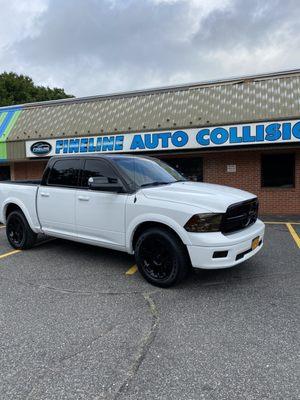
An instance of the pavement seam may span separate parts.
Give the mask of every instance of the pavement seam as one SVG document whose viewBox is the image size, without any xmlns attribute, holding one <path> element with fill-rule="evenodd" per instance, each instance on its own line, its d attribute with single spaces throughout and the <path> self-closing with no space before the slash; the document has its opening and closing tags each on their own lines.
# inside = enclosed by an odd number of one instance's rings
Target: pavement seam
<svg viewBox="0 0 300 400">
<path fill-rule="evenodd" d="M 78 350 L 68 355 L 66 355 L 58 359 L 51 362 L 51 367 L 49 366 L 44 369 L 40 376 L 36 377 L 36 381 L 32 386 L 30 390 L 27 395 L 25 400 L 29 400 L 34 392 L 39 389 L 40 384 L 45 378 L 49 373 L 55 373 L 56 375 L 60 373 L 59 369 L 61 364 L 81 354 L 91 350 L 91 345 L 99 339 L 106 335 L 114 329 L 112 327 L 104 332 L 97 336 L 92 338 L 86 343 L 80 345 Z"/>
<path fill-rule="evenodd" d="M 139 295 L 143 293 L 142 291 L 117 292 L 113 292 L 87 291 L 83 291 L 67 289 L 59 288 L 54 287 L 46 285 L 41 285 L 33 283 L 28 281 L 24 281 L 6 278 L 7 277 L 4 277 L 0 278 L 9 282 L 15 283 L 23 285 L 27 285 L 35 288 L 36 289 L 45 289 L 63 294 L 88 295 L 102 295 L 104 296 L 108 295 L 115 296 L 122 296 Z"/>
<path fill-rule="evenodd" d="M 59 358 L 58 362 L 62 363 L 71 359 L 81 354 L 90 350 L 91 350 L 91 346 L 98 340 L 109 333 L 114 329 L 114 327 L 110 327 L 110 328 L 105 330 L 105 331 L 98 335 L 90 339 L 89 339 L 87 343 L 82 344 L 78 350 L 68 355 L 62 356 L 64 357 Z"/>
<path fill-rule="evenodd" d="M 131 367 L 127 373 L 127 377 L 121 385 L 118 390 L 113 397 L 114 400 L 118 399 L 127 392 L 142 363 L 146 356 L 156 336 L 158 330 L 159 322 L 159 313 L 155 303 L 151 296 L 153 292 L 149 293 L 143 293 L 143 297 L 147 304 L 151 317 L 151 326 L 149 331 L 142 339 L 140 348 L 135 358 Z"/>
</svg>

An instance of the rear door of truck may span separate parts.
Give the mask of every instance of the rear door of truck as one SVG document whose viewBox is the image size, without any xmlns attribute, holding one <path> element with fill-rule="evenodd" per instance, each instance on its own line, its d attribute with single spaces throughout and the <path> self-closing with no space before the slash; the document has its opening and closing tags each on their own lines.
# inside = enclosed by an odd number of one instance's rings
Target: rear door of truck
<svg viewBox="0 0 300 400">
<path fill-rule="evenodd" d="M 75 198 L 82 161 L 78 158 L 63 158 L 61 159 L 56 159 L 51 166 L 47 177 L 40 187 L 38 192 L 37 201 L 37 211 L 43 232 L 50 235 L 66 237 L 72 237 L 77 236 L 75 224 Z"/>
</svg>

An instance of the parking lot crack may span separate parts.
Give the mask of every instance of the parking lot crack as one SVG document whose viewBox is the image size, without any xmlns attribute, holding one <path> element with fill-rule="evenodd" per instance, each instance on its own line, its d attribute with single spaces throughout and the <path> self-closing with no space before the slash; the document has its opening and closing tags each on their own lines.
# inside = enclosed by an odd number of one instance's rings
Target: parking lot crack
<svg viewBox="0 0 300 400">
<path fill-rule="evenodd" d="M 131 383 L 136 375 L 152 344 L 156 336 L 158 330 L 159 322 L 159 313 L 155 303 L 151 296 L 151 293 L 142 293 L 143 297 L 147 304 L 151 317 L 151 325 L 149 330 L 143 337 L 139 349 L 123 383 L 120 386 L 118 390 L 113 397 L 114 400 L 119 399 L 129 388 Z"/>
<path fill-rule="evenodd" d="M 93 344 L 95 342 L 112 331 L 114 327 L 110 327 L 110 328 L 103 332 L 97 336 L 89 340 L 85 343 L 76 351 L 70 354 L 64 356 L 59 359 L 59 362 L 64 362 L 69 360 L 87 351 L 91 350 L 91 347 Z"/>
<path fill-rule="evenodd" d="M 143 292 L 141 291 L 135 291 L 131 290 L 127 292 L 128 291 L 101 291 L 97 290 L 91 291 L 62 288 L 55 287 L 53 286 L 35 283 L 28 281 L 5 278 L 6 277 L 2 278 L 2 279 L 15 284 L 24 285 L 32 287 L 36 289 L 43 289 L 60 293 L 64 294 L 85 295 L 92 295 L 115 296 L 122 296 L 139 295 Z"/>
</svg>

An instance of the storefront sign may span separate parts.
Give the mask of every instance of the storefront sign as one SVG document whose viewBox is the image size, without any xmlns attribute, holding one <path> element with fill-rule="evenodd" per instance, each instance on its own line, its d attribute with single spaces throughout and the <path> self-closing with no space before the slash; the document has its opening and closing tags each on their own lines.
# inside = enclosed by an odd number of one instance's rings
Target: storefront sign
<svg viewBox="0 0 300 400">
<path fill-rule="evenodd" d="M 300 142 L 300 120 L 295 120 L 291 121 L 283 121 L 275 122 L 211 127 L 205 128 L 143 133 L 129 133 L 113 135 L 108 135 L 67 138 L 51 139 L 43 141 L 26 141 L 26 154 L 27 158 L 57 155 L 65 155 L 83 153 L 101 153 L 140 152 L 170 150 L 176 150 L 232 146 L 251 145 L 279 143 L 294 142 Z"/>
</svg>

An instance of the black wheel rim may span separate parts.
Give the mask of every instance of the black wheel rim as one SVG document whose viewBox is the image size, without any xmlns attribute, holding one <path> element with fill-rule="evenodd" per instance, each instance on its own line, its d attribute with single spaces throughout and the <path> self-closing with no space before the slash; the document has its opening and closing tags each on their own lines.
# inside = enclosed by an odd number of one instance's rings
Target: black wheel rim
<svg viewBox="0 0 300 400">
<path fill-rule="evenodd" d="M 141 264 L 145 274 L 156 281 L 164 281 L 170 278 L 174 274 L 175 268 L 175 259 L 170 248 L 169 244 L 162 238 L 153 237 L 149 237 L 143 241 L 140 247 L 140 258 Z"/>
<path fill-rule="evenodd" d="M 16 216 L 12 216 L 9 221 L 9 222 L 7 226 L 7 231 L 8 237 L 12 244 L 16 245 L 14 246 L 18 246 L 22 243 L 24 236 L 24 227 L 23 223 L 20 218 Z"/>
</svg>

